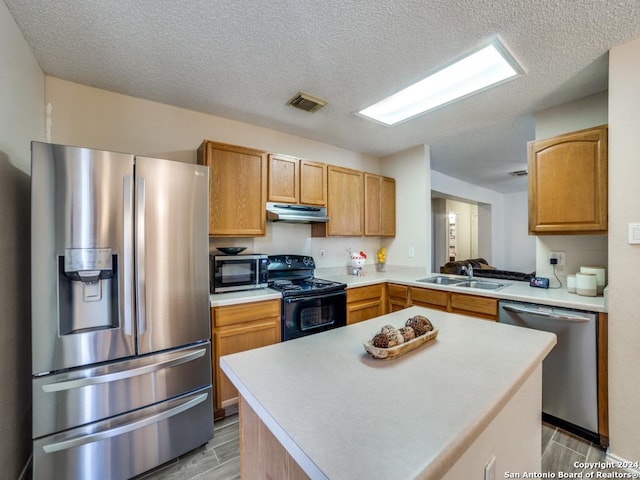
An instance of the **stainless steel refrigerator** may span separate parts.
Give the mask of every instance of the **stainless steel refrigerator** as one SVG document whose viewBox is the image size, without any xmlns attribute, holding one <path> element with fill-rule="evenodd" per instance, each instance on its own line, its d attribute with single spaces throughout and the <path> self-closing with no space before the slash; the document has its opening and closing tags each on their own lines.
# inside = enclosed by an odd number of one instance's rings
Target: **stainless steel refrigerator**
<svg viewBox="0 0 640 480">
<path fill-rule="evenodd" d="M 202 166 L 98 150 L 32 142 L 32 362 L 33 384 L 33 479 L 123 479 L 135 476 L 208 442 L 213 436 L 213 422 L 208 277 L 208 169 Z"/>
</svg>

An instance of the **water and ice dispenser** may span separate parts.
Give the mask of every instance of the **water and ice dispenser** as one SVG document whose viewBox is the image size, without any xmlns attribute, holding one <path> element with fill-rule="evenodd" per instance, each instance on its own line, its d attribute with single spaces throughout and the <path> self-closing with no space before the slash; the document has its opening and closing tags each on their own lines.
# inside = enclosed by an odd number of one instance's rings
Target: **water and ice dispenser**
<svg viewBox="0 0 640 480">
<path fill-rule="evenodd" d="M 112 254 L 111 248 L 66 248 L 64 256 L 59 257 L 58 268 L 58 295 L 60 334 L 64 335 L 106 328 L 116 328 L 118 324 L 117 256 Z"/>
</svg>

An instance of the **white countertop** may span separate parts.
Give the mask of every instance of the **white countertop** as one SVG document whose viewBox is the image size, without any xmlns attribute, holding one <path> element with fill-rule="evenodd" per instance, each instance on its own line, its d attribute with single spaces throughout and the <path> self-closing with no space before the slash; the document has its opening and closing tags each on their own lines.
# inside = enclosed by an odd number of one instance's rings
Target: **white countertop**
<svg viewBox="0 0 640 480">
<path fill-rule="evenodd" d="M 524 282 L 477 277 L 478 279 L 509 284 L 500 290 L 483 290 L 422 283 L 416 280 L 441 274 L 425 272 L 422 268 L 398 267 L 389 267 L 387 272 L 376 272 L 373 268 L 367 269 L 366 274 L 362 276 L 347 275 L 345 268 L 316 269 L 315 277 L 343 282 L 350 288 L 386 282 L 450 291 L 458 291 L 462 293 L 501 299 L 506 299 L 594 312 L 607 312 L 604 296 L 591 297 L 581 296 L 567 292 L 566 286 L 559 289 L 546 289 L 530 287 L 528 282 Z M 210 295 L 211 306 L 221 306 L 272 299 L 282 298 L 278 290 L 266 289 Z"/>
<path fill-rule="evenodd" d="M 345 274 L 335 274 L 336 269 L 316 270 L 316 276 L 327 279 L 346 283 L 348 288 L 368 285 L 383 282 L 387 282 L 450 291 L 454 291 L 481 296 L 540 304 L 582 310 L 597 312 L 607 312 L 603 296 L 590 297 L 569 293 L 565 287 L 558 289 L 551 288 L 547 289 L 532 287 L 526 282 L 479 277 L 474 279 L 507 284 L 504 288 L 497 290 L 486 290 L 422 283 L 417 280 L 433 276 L 440 275 L 463 279 L 467 277 L 425 272 L 421 269 L 409 268 L 397 268 L 391 267 L 385 272 L 367 271 L 364 276 L 357 276 Z"/>
<path fill-rule="evenodd" d="M 541 362 L 555 344 L 555 336 L 550 333 L 515 327 L 417 307 L 407 309 L 360 323 L 287 342 L 222 357 L 220 361 L 223 370 L 256 413 L 311 478 L 350 479 L 358 478 L 381 479 L 440 478 L 473 442 Z M 400 327 L 406 319 L 417 314 L 426 315 L 439 330 L 438 338 L 395 360 L 374 360 L 364 352 L 363 342 L 371 338 L 385 323 Z"/>
</svg>

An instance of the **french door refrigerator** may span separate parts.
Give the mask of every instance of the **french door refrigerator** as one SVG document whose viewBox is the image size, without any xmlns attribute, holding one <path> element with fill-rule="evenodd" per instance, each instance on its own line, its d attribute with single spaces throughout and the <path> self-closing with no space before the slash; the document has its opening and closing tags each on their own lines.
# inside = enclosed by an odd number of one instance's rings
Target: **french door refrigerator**
<svg viewBox="0 0 640 480">
<path fill-rule="evenodd" d="M 208 169 L 202 166 L 99 150 L 32 142 L 32 363 L 33 385 L 33 479 L 123 479 L 135 476 L 208 442 L 213 436 L 213 424 L 208 277 Z"/>
</svg>

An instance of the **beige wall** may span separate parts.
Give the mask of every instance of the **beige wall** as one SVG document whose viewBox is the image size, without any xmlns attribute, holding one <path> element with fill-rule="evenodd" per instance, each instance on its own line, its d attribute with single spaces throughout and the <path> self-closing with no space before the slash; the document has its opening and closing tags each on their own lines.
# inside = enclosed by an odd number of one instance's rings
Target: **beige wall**
<svg viewBox="0 0 640 480">
<path fill-rule="evenodd" d="M 249 251 L 272 254 L 279 253 L 297 253 L 314 256 L 318 269 L 347 266 L 349 250 L 365 251 L 368 255 L 367 263 L 375 264 L 375 252 L 382 245 L 388 246 L 388 264 L 430 266 L 430 213 L 429 209 L 430 171 L 429 148 L 422 145 L 381 160 L 370 156 L 268 129 L 76 84 L 52 77 L 46 77 L 46 100 L 50 129 L 50 142 L 129 152 L 188 162 L 196 162 L 196 149 L 204 139 L 247 146 L 390 176 L 396 179 L 397 201 L 397 236 L 393 239 L 381 239 L 376 237 L 312 238 L 310 225 L 268 223 L 266 237 L 225 239 L 212 239 L 212 246 L 230 244 L 247 246 Z M 409 257 L 410 246 L 415 250 L 413 259 Z"/>
<path fill-rule="evenodd" d="M 428 145 L 420 145 L 381 159 L 381 170 L 382 174 L 396 179 L 396 226 L 397 236 L 392 239 L 384 239 L 382 243 L 388 248 L 387 254 L 388 263 L 395 265 L 425 267 L 426 272 L 431 272 L 431 194 L 430 150 Z M 413 258 L 408 254 L 413 251 Z"/>
<path fill-rule="evenodd" d="M 17 479 L 26 463 L 31 449 L 31 398 L 30 259 L 30 177 L 30 140 L 43 140 L 44 76 L 17 27 L 4 2 L 0 3 L 0 371 L 0 479 Z"/>
<path fill-rule="evenodd" d="M 627 224 L 640 222 L 640 190 L 637 185 L 640 174 L 640 141 L 638 117 L 640 110 L 640 90 L 637 85 L 640 78 L 640 37 L 634 41 L 613 49 L 610 54 L 609 101 L 609 317 L 609 382 L 611 453 L 631 461 L 640 461 L 640 376 L 638 372 L 640 365 L 640 300 L 637 295 L 640 282 L 640 245 L 628 245 L 627 240 Z"/>
<path fill-rule="evenodd" d="M 50 142 L 126 152 L 196 163 L 196 150 L 204 139 L 262 149 L 379 174 L 380 162 L 377 158 L 269 129 L 110 92 L 73 83 L 52 77 L 46 77 L 46 100 L 50 130 Z M 364 250 L 368 255 L 368 263 L 374 263 L 375 253 L 380 244 L 380 238 L 312 238 L 310 225 L 267 223 L 267 236 L 254 238 L 212 239 L 212 245 L 241 245 L 249 247 L 247 251 L 272 254 L 279 253 L 298 253 L 312 256 L 316 259 L 318 268 L 346 266 L 348 262 L 348 250 Z M 390 263 L 396 259 L 389 257 Z"/>
</svg>

